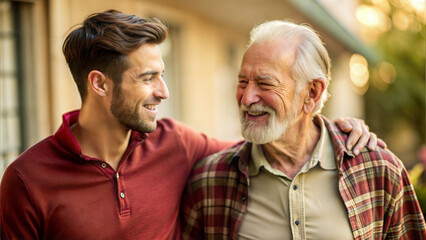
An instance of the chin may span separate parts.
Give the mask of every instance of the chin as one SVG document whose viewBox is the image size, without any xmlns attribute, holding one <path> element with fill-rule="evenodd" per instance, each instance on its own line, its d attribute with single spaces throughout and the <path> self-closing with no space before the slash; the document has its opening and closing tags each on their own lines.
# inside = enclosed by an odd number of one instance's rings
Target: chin
<svg viewBox="0 0 426 240">
<path fill-rule="evenodd" d="M 267 127 L 253 126 L 249 126 L 245 125 L 247 126 L 241 128 L 241 131 L 243 138 L 249 142 L 257 144 L 264 144 L 269 142 L 273 140 L 271 137 Z"/>
<path fill-rule="evenodd" d="M 156 128 L 157 126 L 157 122 L 155 121 L 140 121 L 138 122 L 129 123 L 125 124 L 125 126 L 133 130 L 145 133 L 149 133 L 153 132 Z"/>
<path fill-rule="evenodd" d="M 153 122 L 146 123 L 146 122 L 142 124 L 142 128 L 143 132 L 149 133 L 155 131 L 155 130 L 157 127 L 157 122 L 155 121 L 151 121 Z"/>
<path fill-rule="evenodd" d="M 290 126 L 287 122 L 283 121 L 281 122 L 273 120 L 275 121 L 271 121 L 267 124 L 256 124 L 258 125 L 253 124 L 241 123 L 241 132 L 244 139 L 251 143 L 260 144 L 264 144 L 280 139 L 287 131 Z"/>
</svg>

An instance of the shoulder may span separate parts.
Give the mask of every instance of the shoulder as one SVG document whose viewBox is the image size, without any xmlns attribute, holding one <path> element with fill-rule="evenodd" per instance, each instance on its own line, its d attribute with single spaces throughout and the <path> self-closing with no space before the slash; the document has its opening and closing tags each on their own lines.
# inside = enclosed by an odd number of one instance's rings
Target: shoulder
<svg viewBox="0 0 426 240">
<path fill-rule="evenodd" d="M 229 179 L 230 176 L 234 176 L 235 179 L 238 174 L 238 164 L 241 158 L 245 158 L 244 154 L 247 152 L 248 154 L 247 148 L 252 146 L 246 142 L 243 141 L 238 143 L 233 146 L 211 155 L 204 158 L 196 163 L 191 173 L 188 183 L 191 188 L 195 188 L 215 185 L 220 184 L 217 179 Z M 213 179 L 215 181 L 209 181 Z"/>
<path fill-rule="evenodd" d="M 230 175 L 230 174 L 234 174 L 237 168 L 240 158 L 244 158 L 244 154 L 247 152 L 248 154 L 247 148 L 251 147 L 247 142 L 241 141 L 231 147 L 225 149 L 221 151 L 206 157 L 196 163 L 190 176 L 189 184 L 201 180 L 211 178 L 222 177 L 226 177 Z"/>
<path fill-rule="evenodd" d="M 167 133 L 168 137 L 173 136 L 179 136 L 183 138 L 186 138 L 197 137 L 201 134 L 193 129 L 187 125 L 171 118 L 163 118 L 159 120 L 157 120 L 157 126 L 155 130 L 151 133 L 150 132 L 150 137 L 157 136 L 163 136 Z"/>
<path fill-rule="evenodd" d="M 375 192 L 383 190 L 385 194 L 391 194 L 392 196 L 396 196 L 404 186 L 410 185 L 407 172 L 401 160 L 393 154 L 390 150 L 379 147 L 373 150 L 363 149 L 359 155 L 353 156 L 346 155 L 342 160 L 340 170 L 342 171 L 343 177 L 349 181 L 348 183 L 358 190 L 359 194 L 373 191 Z"/>
<path fill-rule="evenodd" d="M 390 150 L 379 147 L 373 150 L 369 150 L 365 147 L 360 154 L 349 161 L 347 161 L 347 167 L 350 167 L 355 170 L 360 170 L 369 171 L 382 174 L 383 173 L 387 173 L 380 177 L 388 177 L 399 178 L 405 169 L 405 168 L 401 160 L 394 154 Z M 345 161 L 343 164 L 345 165 Z"/>
<path fill-rule="evenodd" d="M 333 123 L 324 117 L 323 119 L 330 135 L 334 146 L 335 155 L 340 162 L 342 170 L 353 173 L 370 171 L 374 173 L 392 172 L 399 176 L 404 168 L 404 166 L 400 159 L 388 149 L 377 146 L 374 150 L 369 150 L 368 148 L 364 147 L 359 155 L 355 156 L 351 150 L 346 149 L 346 142 L 348 138 L 348 134 L 343 132 Z"/>
<path fill-rule="evenodd" d="M 54 152 L 58 151 L 57 147 L 52 138 L 53 137 L 49 137 L 37 143 L 25 151 L 16 159 L 8 165 L 3 175 L 2 184 L 8 183 L 12 184 L 16 183 L 17 179 L 20 179 L 25 182 L 32 181 L 32 179 L 37 179 L 40 171 L 42 169 L 49 164 L 55 154 Z"/>
<path fill-rule="evenodd" d="M 145 143 L 149 142 L 150 143 L 154 143 L 158 145 L 175 144 L 179 145 L 182 140 L 183 136 L 193 136 L 191 132 L 192 130 L 187 126 L 173 119 L 169 118 L 162 118 L 164 119 L 157 120 L 157 124 L 156 128 L 153 132 L 149 133 Z"/>
<path fill-rule="evenodd" d="M 335 124 L 324 117 L 322 117 L 332 140 L 334 147 L 335 154 L 338 158 L 344 155 L 346 159 L 342 164 L 346 163 L 353 166 L 362 165 L 367 166 L 386 165 L 398 167 L 401 167 L 401 162 L 389 149 L 385 149 L 379 146 L 377 146 L 374 150 L 370 150 L 366 147 L 364 147 L 359 155 L 355 156 L 352 151 L 346 148 L 346 143 L 348 139 L 349 134 L 341 131 Z"/>
<path fill-rule="evenodd" d="M 175 131 L 176 129 L 187 128 L 185 125 L 171 118 L 163 118 L 158 120 L 157 121 L 157 127 L 155 131 L 153 132 L 160 131 Z"/>
<path fill-rule="evenodd" d="M 29 171 L 34 171 L 33 167 L 38 165 L 45 160 L 50 158 L 54 153 L 52 152 L 58 151 L 58 147 L 55 143 L 52 136 L 50 136 L 32 146 L 19 155 L 17 159 L 12 162 L 9 166 L 19 170 L 28 168 Z"/>
<path fill-rule="evenodd" d="M 240 154 L 244 147 L 246 147 L 247 143 L 245 141 L 241 141 L 232 146 L 221 151 L 208 156 L 199 161 L 194 167 L 194 171 L 196 172 L 201 171 L 213 171 L 220 170 L 223 168 L 225 168 L 230 165 L 233 160 L 237 160 L 237 162 L 240 157 Z"/>
<path fill-rule="evenodd" d="M 187 191 L 199 197 L 212 191 L 217 192 L 227 191 L 230 186 L 236 186 L 240 179 L 242 173 L 239 169 L 239 165 L 248 159 L 242 159 L 247 151 L 248 154 L 247 147 L 251 147 L 251 145 L 244 142 L 240 142 L 231 147 L 206 157 L 201 160 L 195 165 L 187 182 Z"/>
</svg>

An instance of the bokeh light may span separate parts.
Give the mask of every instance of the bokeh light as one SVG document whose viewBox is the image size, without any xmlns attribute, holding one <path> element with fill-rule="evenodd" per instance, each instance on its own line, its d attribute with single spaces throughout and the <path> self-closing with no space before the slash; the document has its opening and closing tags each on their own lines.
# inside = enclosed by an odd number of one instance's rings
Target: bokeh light
<svg viewBox="0 0 426 240">
<path fill-rule="evenodd" d="M 379 8 L 375 6 L 361 5 L 356 9 L 355 15 L 358 21 L 364 25 L 368 27 L 373 28 L 382 32 L 389 30 L 390 26 L 390 21 L 388 16 Z"/>
<path fill-rule="evenodd" d="M 392 84 L 394 81 L 396 77 L 397 73 L 395 68 L 391 63 L 385 62 L 381 62 L 379 65 L 379 74 L 380 78 L 384 83 L 388 84 Z"/>
<path fill-rule="evenodd" d="M 354 90 L 357 94 L 362 95 L 367 91 L 368 87 L 369 73 L 367 60 L 361 55 L 357 54 L 353 54 L 350 59 L 349 64 L 349 68 L 350 78 L 353 86 L 355 87 Z"/>
</svg>

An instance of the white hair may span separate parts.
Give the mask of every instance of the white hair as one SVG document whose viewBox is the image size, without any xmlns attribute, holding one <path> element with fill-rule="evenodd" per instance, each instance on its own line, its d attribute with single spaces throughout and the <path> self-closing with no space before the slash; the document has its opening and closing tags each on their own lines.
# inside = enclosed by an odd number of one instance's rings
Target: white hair
<svg viewBox="0 0 426 240">
<path fill-rule="evenodd" d="M 248 47 L 257 42 L 296 39 L 299 43 L 296 49 L 296 59 L 294 64 L 291 68 L 293 78 L 297 84 L 297 89 L 296 94 L 300 92 L 307 82 L 311 82 L 315 79 L 324 79 L 326 86 L 320 100 L 313 110 L 314 115 L 319 114 L 329 95 L 328 92 L 328 87 L 331 80 L 331 74 L 330 70 L 331 66 L 331 61 L 322 41 L 319 35 L 312 28 L 307 25 L 300 25 L 287 21 L 276 20 L 266 22 L 254 28 L 251 32 Z"/>
</svg>

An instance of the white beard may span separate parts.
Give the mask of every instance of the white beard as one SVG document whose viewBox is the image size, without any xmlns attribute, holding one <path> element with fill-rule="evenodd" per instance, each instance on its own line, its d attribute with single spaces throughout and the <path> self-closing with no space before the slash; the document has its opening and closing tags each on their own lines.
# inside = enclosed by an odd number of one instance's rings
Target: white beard
<svg viewBox="0 0 426 240">
<path fill-rule="evenodd" d="M 297 101 L 295 101 L 293 106 L 290 110 L 285 116 L 283 120 L 278 120 L 275 110 L 269 106 L 264 106 L 260 104 L 253 104 L 248 107 L 241 105 L 240 108 L 240 112 L 241 132 L 244 138 L 248 141 L 257 144 L 265 144 L 276 140 L 282 137 L 287 131 L 297 120 Z M 266 112 L 269 116 L 268 122 L 265 124 L 250 120 L 246 119 L 246 111 L 257 112 Z"/>
</svg>

